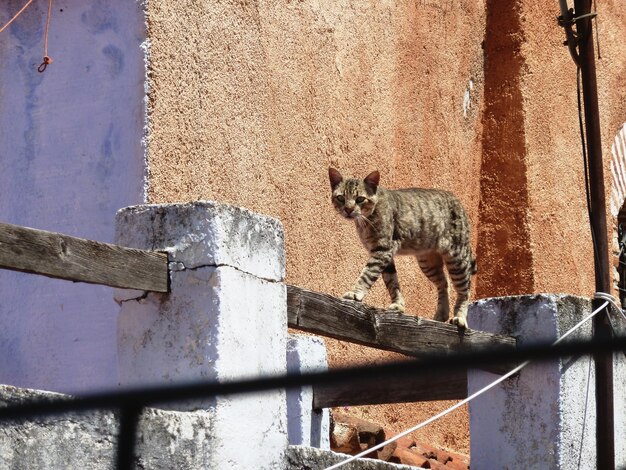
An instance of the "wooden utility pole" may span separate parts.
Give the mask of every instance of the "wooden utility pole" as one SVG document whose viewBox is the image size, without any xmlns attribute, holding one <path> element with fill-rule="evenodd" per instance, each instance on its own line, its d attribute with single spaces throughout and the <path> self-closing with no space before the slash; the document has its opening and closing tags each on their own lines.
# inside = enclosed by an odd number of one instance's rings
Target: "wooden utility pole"
<svg viewBox="0 0 626 470">
<path fill-rule="evenodd" d="M 591 226 L 595 254 L 594 259 L 596 292 L 611 293 L 610 272 L 603 165 L 595 61 L 592 26 L 591 0 L 575 0 L 574 21 L 576 25 L 578 53 L 578 63 L 582 76 L 585 130 L 586 137 L 589 179 Z M 597 469 L 615 469 L 614 422 L 613 375 L 613 353 L 598 353 L 594 355 L 596 396 L 596 423 Z M 595 316 L 593 322 L 595 339 L 611 339 L 612 333 L 608 317 L 609 313 L 607 309 Z M 601 300 L 594 300 L 593 307 L 598 308 L 601 304 Z"/>
</svg>

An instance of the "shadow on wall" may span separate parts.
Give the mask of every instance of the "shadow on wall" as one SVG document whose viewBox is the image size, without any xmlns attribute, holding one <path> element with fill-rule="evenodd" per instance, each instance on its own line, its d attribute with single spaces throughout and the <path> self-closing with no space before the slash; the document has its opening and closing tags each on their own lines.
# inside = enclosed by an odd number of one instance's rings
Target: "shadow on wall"
<svg viewBox="0 0 626 470">
<path fill-rule="evenodd" d="M 520 75 L 524 61 L 520 53 L 523 37 L 521 33 L 520 12 L 521 6 L 518 1 L 512 7 L 509 3 L 496 0 L 488 0 L 487 5 L 487 18 L 485 38 L 485 79 L 482 147 L 483 151 L 480 181 L 481 187 L 479 213 L 477 256 L 480 274 L 477 278 L 476 293 L 477 298 L 521 294 L 533 291 L 533 263 L 527 219 L 529 208 L 523 103 L 520 85 Z"/>
</svg>

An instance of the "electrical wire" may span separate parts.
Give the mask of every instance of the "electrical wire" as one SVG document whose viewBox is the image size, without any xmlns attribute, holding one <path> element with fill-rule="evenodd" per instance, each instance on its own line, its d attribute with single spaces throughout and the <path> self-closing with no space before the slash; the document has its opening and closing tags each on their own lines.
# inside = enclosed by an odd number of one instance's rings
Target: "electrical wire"
<svg viewBox="0 0 626 470">
<path fill-rule="evenodd" d="M 48 54 L 48 43 L 49 29 L 50 19 L 52 7 L 52 0 L 49 0 L 48 9 L 45 28 L 44 39 L 44 54 L 42 63 L 38 66 L 38 72 L 43 73 L 46 69 L 49 64 L 53 62 L 52 58 Z"/>
<path fill-rule="evenodd" d="M 9 21 L 1 28 L 0 29 L 0 33 L 2 33 L 16 18 L 20 16 L 25 9 L 31 4 L 33 0 L 29 0 Z"/>
<path fill-rule="evenodd" d="M 44 72 L 49 64 L 52 63 L 52 58 L 48 54 L 48 41 L 50 20 L 52 8 L 52 0 L 48 0 L 48 9 L 45 27 L 44 40 L 44 51 L 43 60 L 37 69 L 40 73 Z M 0 28 L 0 34 L 16 19 L 20 16 L 33 1 L 34 0 L 29 0 L 5 25 Z"/>
</svg>

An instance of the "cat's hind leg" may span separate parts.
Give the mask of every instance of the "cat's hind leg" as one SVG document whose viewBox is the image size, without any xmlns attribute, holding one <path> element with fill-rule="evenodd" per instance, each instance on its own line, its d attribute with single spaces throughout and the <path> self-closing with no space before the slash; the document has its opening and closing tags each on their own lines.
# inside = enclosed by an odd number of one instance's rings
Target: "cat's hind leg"
<svg viewBox="0 0 626 470">
<path fill-rule="evenodd" d="M 469 296 L 471 285 L 471 276 L 475 271 L 475 265 L 469 252 L 466 256 L 446 256 L 445 260 L 447 269 L 451 280 L 457 295 L 454 310 L 454 317 L 449 321 L 463 329 L 467 328 L 467 313 L 469 302 Z"/>
<path fill-rule="evenodd" d="M 405 305 L 403 297 L 400 290 L 400 286 L 397 275 L 396 267 L 393 259 L 390 264 L 383 270 L 382 277 L 391 299 L 391 305 L 387 308 L 390 310 L 395 310 L 403 312 L 405 309 Z"/>
<path fill-rule="evenodd" d="M 430 281 L 434 284 L 437 289 L 438 295 L 438 301 L 434 319 L 443 322 L 447 321 L 449 316 L 449 307 L 448 284 L 443 267 L 443 258 L 439 253 L 433 252 L 420 253 L 416 258 L 421 269 Z"/>
</svg>

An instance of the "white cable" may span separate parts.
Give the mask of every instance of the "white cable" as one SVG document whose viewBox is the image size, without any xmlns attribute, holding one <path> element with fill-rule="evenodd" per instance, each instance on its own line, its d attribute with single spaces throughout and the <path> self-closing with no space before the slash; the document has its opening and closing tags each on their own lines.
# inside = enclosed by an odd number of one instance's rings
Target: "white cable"
<svg viewBox="0 0 626 470">
<path fill-rule="evenodd" d="M 595 299 L 596 298 L 604 300 L 609 301 L 621 315 L 624 319 L 625 321 L 626 319 L 626 314 L 625 314 L 623 309 L 622 308 L 618 303 L 614 296 L 611 295 L 606 293 L 599 292 L 594 295 Z"/>
<path fill-rule="evenodd" d="M 443 411 L 423 422 L 377 445 L 347 459 L 343 461 L 326 468 L 325 470 L 332 470 L 340 467 L 346 464 L 371 453 L 429 424 L 459 408 L 475 398 L 489 390 L 518 372 L 528 365 L 531 361 L 527 360 L 512 370 L 453 406 Z M 612 300 L 599 295 L 608 295 L 610 294 L 596 293 L 594 297 L 605 300 L 604 304 L 587 316 L 564 334 L 551 345 L 553 346 L 559 343 L 586 322 L 607 306 L 610 302 L 614 301 L 614 297 L 610 296 Z"/>
</svg>

